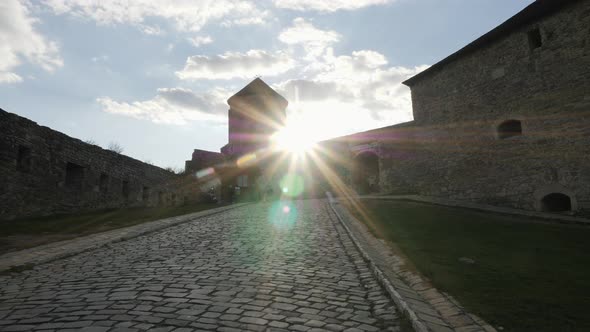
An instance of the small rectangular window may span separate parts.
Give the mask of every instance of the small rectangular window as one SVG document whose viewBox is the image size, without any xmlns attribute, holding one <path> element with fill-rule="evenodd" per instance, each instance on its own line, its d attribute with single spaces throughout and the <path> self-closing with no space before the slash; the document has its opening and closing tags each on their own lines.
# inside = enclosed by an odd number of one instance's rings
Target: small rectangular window
<svg viewBox="0 0 590 332">
<path fill-rule="evenodd" d="M 161 192 L 158 192 L 158 205 L 162 205 L 164 202 L 164 196 L 163 192 L 159 191 Z"/>
<path fill-rule="evenodd" d="M 248 187 L 248 175 L 239 175 L 237 179 L 237 186 L 242 187 Z"/>
<path fill-rule="evenodd" d="M 144 186 L 142 192 L 142 200 L 143 202 L 147 202 L 149 200 L 150 192 L 150 188 L 146 186 Z"/>
<path fill-rule="evenodd" d="M 521 136 L 522 134 L 522 125 L 520 120 L 508 120 L 503 122 L 498 126 L 497 131 L 497 135 L 499 139 L 504 139 L 517 136 Z"/>
<path fill-rule="evenodd" d="M 23 146 L 19 146 L 18 148 L 17 161 L 17 170 L 24 172 L 26 172 L 30 171 L 31 167 L 31 150 L 29 147 Z"/>
<path fill-rule="evenodd" d="M 124 199 L 127 200 L 129 196 L 129 182 L 127 181 L 122 181 L 122 190 L 121 192 Z"/>
<path fill-rule="evenodd" d="M 529 31 L 528 34 L 529 47 L 532 50 L 536 49 L 542 46 L 542 36 L 539 28 L 535 28 L 535 29 Z"/>
<path fill-rule="evenodd" d="M 82 190 L 84 178 L 84 167 L 70 162 L 68 162 L 66 166 L 66 173 L 65 182 L 66 188 L 79 191 Z"/>
<path fill-rule="evenodd" d="M 108 191 L 109 179 L 108 175 L 105 173 L 101 173 L 99 180 L 99 190 L 101 193 L 105 193 Z"/>
</svg>

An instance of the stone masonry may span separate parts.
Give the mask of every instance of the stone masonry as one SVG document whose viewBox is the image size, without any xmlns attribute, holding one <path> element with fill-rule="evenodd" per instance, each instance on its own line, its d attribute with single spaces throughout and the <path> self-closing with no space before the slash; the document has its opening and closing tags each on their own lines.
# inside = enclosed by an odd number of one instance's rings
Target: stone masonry
<svg viewBox="0 0 590 332">
<path fill-rule="evenodd" d="M 46 127 L 40 126 L 34 122 L 20 116 L 0 110 L 0 220 L 22 217 L 63 213 L 129 206 L 149 206 L 165 203 L 175 198 L 179 186 L 172 186 L 177 176 L 166 170 L 76 139 Z"/>
<path fill-rule="evenodd" d="M 312 197 L 332 189 L 337 195 L 354 187 L 358 193 L 412 194 L 529 210 L 589 214 L 590 205 L 590 96 L 590 0 L 537 0 L 515 16 L 458 51 L 405 82 L 412 90 L 414 121 L 337 138 L 320 143 L 323 165 L 311 165 L 312 171 L 306 171 L 306 187 Z M 180 180 L 164 170 L 74 139 L 9 113 L 0 112 L 0 186 L 0 219 L 132 205 L 175 204 L 200 195 L 199 191 L 215 189 L 215 197 L 227 201 L 234 201 L 238 194 L 255 199 L 277 188 L 275 181 L 263 180 L 265 167 L 272 164 L 272 159 L 262 153 L 268 145 L 271 134 L 283 125 L 287 101 L 258 77 L 229 99 L 229 142 L 220 153 L 196 150 L 186 165 L 190 175 Z M 262 188 L 261 183 L 271 183 L 270 188 Z"/>
<path fill-rule="evenodd" d="M 530 210 L 584 212 L 590 209 L 590 67 L 590 0 L 551 1 L 538 0 L 512 18 L 459 51 L 405 82 L 412 90 L 414 121 L 335 139 L 331 143 L 349 146 L 352 172 L 364 172 L 375 168 L 379 186 L 364 185 L 379 193 L 425 195 Z M 369 153 L 377 156 L 376 165 L 362 165 L 361 155 Z"/>
</svg>

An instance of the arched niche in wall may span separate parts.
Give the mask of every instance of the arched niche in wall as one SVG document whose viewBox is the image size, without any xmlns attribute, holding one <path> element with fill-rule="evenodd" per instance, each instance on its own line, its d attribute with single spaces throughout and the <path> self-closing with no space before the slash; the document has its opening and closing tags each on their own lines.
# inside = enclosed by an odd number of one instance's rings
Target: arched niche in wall
<svg viewBox="0 0 590 332">
<path fill-rule="evenodd" d="M 379 161 L 379 155 L 374 150 L 365 150 L 357 153 L 353 159 L 353 171 L 352 178 L 354 189 L 360 194 L 379 193 L 380 174 Z"/>
<path fill-rule="evenodd" d="M 538 189 L 534 192 L 535 208 L 537 211 L 550 212 L 573 212 L 578 210 L 578 204 L 574 192 L 568 189 L 564 186 L 560 184 L 549 184 Z"/>
</svg>

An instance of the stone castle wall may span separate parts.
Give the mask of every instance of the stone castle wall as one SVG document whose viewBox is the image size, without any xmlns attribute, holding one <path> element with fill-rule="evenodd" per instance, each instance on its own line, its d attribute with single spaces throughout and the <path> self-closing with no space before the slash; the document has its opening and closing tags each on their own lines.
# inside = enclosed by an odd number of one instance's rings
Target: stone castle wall
<svg viewBox="0 0 590 332">
<path fill-rule="evenodd" d="M 25 217 L 130 206 L 152 206 L 160 204 L 173 204 L 185 198 L 179 189 L 178 177 L 170 172 L 160 168 L 70 137 L 17 115 L 0 110 L 0 220 Z"/>
<path fill-rule="evenodd" d="M 210 151 L 195 149 L 193 152 L 190 160 L 185 161 L 185 173 L 189 174 L 197 172 L 206 168 L 215 166 L 224 163 L 224 155 L 218 152 L 214 152 Z"/>
<path fill-rule="evenodd" d="M 574 209 L 590 209 L 590 1 L 584 0 L 568 6 L 560 11 L 514 31 L 504 37 L 450 62 L 442 67 L 411 83 L 414 114 L 414 122 L 365 133 L 360 133 L 347 137 L 352 150 L 370 144 L 379 156 L 379 192 L 384 193 L 406 193 L 438 196 L 531 210 L 540 208 L 540 198 L 549 193 L 562 193 L 571 197 Z M 522 134 L 502 139 L 498 127 L 506 120 L 520 120 Z M 530 45 L 529 32 L 539 28 L 542 45 L 536 48 Z"/>
</svg>

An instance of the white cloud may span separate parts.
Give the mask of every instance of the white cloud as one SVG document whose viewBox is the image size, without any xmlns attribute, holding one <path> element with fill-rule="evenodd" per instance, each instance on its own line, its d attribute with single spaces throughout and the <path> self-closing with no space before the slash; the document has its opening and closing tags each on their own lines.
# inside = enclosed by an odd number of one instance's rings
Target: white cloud
<svg viewBox="0 0 590 332">
<path fill-rule="evenodd" d="M 335 55 L 332 46 L 342 38 L 336 31 L 319 29 L 306 19 L 296 18 L 291 25 L 279 33 L 278 39 L 290 47 L 285 52 L 274 52 L 259 50 L 251 50 L 245 53 L 231 52 L 215 55 L 195 55 L 188 58 L 182 70 L 175 72 L 179 78 L 187 80 L 218 80 L 243 79 L 245 84 L 259 74 L 266 78 L 276 76 L 282 79 L 285 73 L 296 79 L 284 80 L 273 85 L 275 89 L 289 100 L 289 113 L 296 116 L 300 124 L 310 124 L 306 133 L 317 140 L 412 120 L 410 91 L 401 82 L 423 70 L 426 66 L 412 68 L 390 65 L 385 55 L 373 50 L 359 50 L 346 54 Z M 237 90 L 220 89 L 204 94 L 180 88 L 160 89 L 154 99 L 130 103 L 119 103 L 106 98 L 99 100 L 105 111 L 137 117 L 159 123 L 181 124 L 194 120 L 201 120 L 213 117 L 219 120 L 227 118 L 227 106 L 225 100 Z M 324 126 L 338 118 L 338 126 Z M 296 56 L 303 50 L 308 56 Z"/>
<path fill-rule="evenodd" d="M 322 1 L 314 0 L 274 0 L 275 7 L 281 8 L 302 11 L 311 11 L 332 12 L 340 10 L 354 10 L 375 5 L 381 5 L 393 2 L 393 0 L 326 0 Z"/>
<path fill-rule="evenodd" d="M 155 25 L 156 26 L 143 25 L 139 25 L 140 28 L 145 34 L 150 35 L 159 36 L 164 34 L 164 32 L 159 26 Z"/>
<path fill-rule="evenodd" d="M 209 36 L 195 36 L 197 37 L 192 37 L 187 39 L 193 46 L 198 47 L 202 45 L 209 44 L 213 42 L 213 39 Z"/>
<path fill-rule="evenodd" d="M 47 71 L 53 71 L 57 68 L 63 66 L 63 61 L 59 55 L 58 47 L 56 43 L 48 40 L 35 29 L 36 20 L 32 18 L 28 9 L 25 5 L 17 0 L 3 0 L 0 4 L 0 83 L 14 83 L 22 81 L 22 77 L 12 71 L 24 61 L 37 65 Z"/>
<path fill-rule="evenodd" d="M 103 110 L 108 113 L 123 115 L 151 121 L 155 123 L 168 124 L 183 125 L 190 121 L 206 121 L 225 122 L 227 106 L 225 102 L 230 92 L 223 89 L 215 89 L 208 92 L 200 94 L 184 88 L 164 88 L 158 89 L 158 93 L 154 98 L 144 101 L 138 101 L 129 103 L 115 101 L 108 97 L 102 97 L 97 99 Z"/>
<path fill-rule="evenodd" d="M 14 73 L 8 72 L 4 72 L 0 71 L 0 84 L 3 83 L 18 83 L 23 81 L 23 78 L 20 76 Z"/>
<path fill-rule="evenodd" d="M 291 70 L 298 79 L 286 80 L 274 85 L 275 89 L 289 100 L 289 113 L 297 115 L 299 123 L 322 123 L 318 128 L 311 126 L 306 134 L 315 139 L 322 139 L 411 120 L 412 120 L 410 90 L 400 83 L 426 68 L 426 66 L 411 68 L 389 65 L 386 56 L 373 50 L 357 50 L 348 55 L 334 55 L 332 48 L 327 48 L 324 53 L 314 58 L 301 58 L 296 61 L 287 53 L 280 52 L 272 53 L 259 50 L 254 50 L 244 53 L 226 53 L 215 56 L 193 56 L 188 59 L 184 69 L 176 74 L 183 79 L 209 79 L 252 78 L 257 74 L 269 76 Z M 159 89 L 157 96 L 149 100 L 130 103 L 116 102 L 108 98 L 98 99 L 105 111 L 149 120 L 157 123 L 184 124 L 190 121 L 214 119 L 218 121 L 227 117 L 227 107 L 225 100 L 234 93 L 236 89 L 219 89 L 203 94 L 180 88 Z M 294 41 L 294 45 L 305 47 L 306 39 L 297 39 L 295 33 L 288 41 Z M 338 119 L 338 125 L 327 128 L 324 124 L 334 119 Z"/>
<path fill-rule="evenodd" d="M 189 57 L 186 62 L 185 66 L 181 71 L 177 71 L 176 75 L 182 79 L 230 79 L 235 78 L 252 79 L 257 76 L 261 75 L 266 76 L 274 76 L 285 72 L 292 68 L 295 64 L 294 60 L 287 54 L 282 52 L 278 52 L 272 53 L 261 50 L 251 50 L 245 53 L 233 52 L 227 52 L 223 54 L 214 56 L 197 55 Z"/>
<path fill-rule="evenodd" d="M 281 31 L 278 38 L 281 42 L 292 45 L 301 45 L 309 56 L 313 57 L 321 55 L 327 47 L 339 41 L 341 37 L 341 35 L 334 31 L 328 30 L 322 30 L 317 28 L 303 18 L 300 17 L 293 20 L 293 25 Z"/>
<path fill-rule="evenodd" d="M 252 1 L 244 0 L 119 0 L 102 0 L 98 1 L 80 0 L 44 0 L 45 5 L 52 9 L 57 15 L 64 14 L 91 19 L 100 24 L 126 24 L 135 25 L 147 34 L 162 34 L 163 32 L 159 26 L 152 26 L 145 22 L 151 18 L 159 18 L 171 21 L 176 29 L 180 31 L 199 31 L 207 24 L 215 21 L 230 22 L 241 22 L 245 24 L 259 24 L 270 14 L 266 11 L 259 9 Z"/>
<path fill-rule="evenodd" d="M 367 50 L 356 51 L 349 55 L 333 56 L 333 50 L 329 49 L 326 53 L 304 69 L 308 75 L 307 79 L 291 80 L 285 81 L 277 85 L 279 91 L 291 102 L 290 106 L 296 110 L 312 110 L 316 113 L 327 113 L 334 112 L 335 105 L 346 105 L 348 116 L 338 116 L 340 122 L 344 128 L 348 125 L 360 130 L 412 120 L 410 91 L 401 82 L 423 70 L 426 66 L 411 68 L 396 66 L 389 66 L 386 57 L 378 52 Z"/>
<path fill-rule="evenodd" d="M 334 56 L 333 52 L 330 48 L 323 58 L 322 67 L 315 65 L 320 68 L 316 78 L 321 81 L 345 81 L 350 83 L 354 82 L 367 81 L 375 78 L 382 73 L 384 67 L 387 63 L 385 56 L 377 52 L 368 50 L 355 51 L 349 56 Z"/>
<path fill-rule="evenodd" d="M 238 18 L 228 19 L 224 20 L 220 25 L 227 28 L 234 26 L 258 25 L 265 24 L 265 19 L 270 16 L 270 11 L 259 11 L 256 16 L 246 16 Z"/>
<path fill-rule="evenodd" d="M 94 63 L 104 63 L 109 61 L 109 56 L 104 54 L 103 55 L 92 57 L 91 60 Z"/>
</svg>

